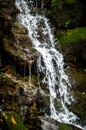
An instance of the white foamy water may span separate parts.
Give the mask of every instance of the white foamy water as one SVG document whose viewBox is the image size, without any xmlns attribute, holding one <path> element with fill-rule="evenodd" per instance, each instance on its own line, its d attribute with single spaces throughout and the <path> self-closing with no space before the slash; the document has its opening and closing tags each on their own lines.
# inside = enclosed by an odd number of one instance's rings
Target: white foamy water
<svg viewBox="0 0 86 130">
<path fill-rule="evenodd" d="M 78 119 L 73 113 L 68 110 L 67 105 L 71 105 L 71 103 L 73 100 L 73 98 L 70 93 L 71 86 L 69 82 L 68 77 L 65 73 L 63 67 L 64 65 L 63 58 L 62 54 L 57 51 L 54 46 L 55 46 L 56 43 L 48 20 L 46 17 L 39 14 L 35 13 L 36 11 L 37 1 L 35 0 L 35 4 L 33 1 L 34 0 L 28 0 L 27 2 L 23 0 L 16 0 L 16 5 L 19 10 L 20 10 L 20 14 L 18 15 L 18 19 L 21 24 L 25 26 L 28 30 L 28 35 L 30 38 L 33 44 L 33 46 L 40 54 L 40 56 L 37 63 L 38 63 L 38 68 L 39 72 L 43 72 L 45 75 L 43 82 L 45 82 L 46 83 L 49 90 L 50 102 L 50 113 L 51 113 L 50 117 L 61 122 L 72 124 L 75 124 L 76 126 L 76 120 Z M 55 107 L 55 102 L 59 103 L 61 108 Z M 42 3 L 42 7 L 43 9 L 43 5 Z"/>
</svg>

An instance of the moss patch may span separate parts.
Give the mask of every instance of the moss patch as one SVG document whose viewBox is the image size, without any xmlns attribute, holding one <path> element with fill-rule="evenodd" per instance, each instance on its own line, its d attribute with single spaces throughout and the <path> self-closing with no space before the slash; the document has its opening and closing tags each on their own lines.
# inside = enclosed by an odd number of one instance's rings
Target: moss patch
<svg viewBox="0 0 86 130">
<path fill-rule="evenodd" d="M 72 129 L 69 125 L 65 124 L 60 124 L 60 125 L 58 130 L 72 130 Z"/>
<path fill-rule="evenodd" d="M 6 112 L 5 115 L 6 121 L 9 127 L 9 130 L 28 130 L 24 125 L 21 118 L 17 113 L 13 112 L 10 113 Z"/>
<path fill-rule="evenodd" d="M 86 27 L 82 27 L 80 28 L 76 28 L 71 30 L 67 30 L 66 34 L 65 32 L 61 32 L 58 34 L 58 38 L 62 47 L 64 47 L 71 44 L 78 44 L 82 42 L 86 41 Z"/>
</svg>

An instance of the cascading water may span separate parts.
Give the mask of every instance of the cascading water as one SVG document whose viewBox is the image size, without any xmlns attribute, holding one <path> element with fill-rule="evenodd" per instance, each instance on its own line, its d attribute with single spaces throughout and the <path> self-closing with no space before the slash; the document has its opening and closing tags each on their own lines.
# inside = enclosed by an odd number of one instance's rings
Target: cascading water
<svg viewBox="0 0 86 130">
<path fill-rule="evenodd" d="M 68 110 L 67 105 L 71 105 L 72 100 L 73 102 L 73 97 L 71 96 L 70 91 L 71 86 L 69 82 L 68 78 L 64 71 L 63 66 L 64 66 L 62 54 L 58 52 L 55 48 L 55 44 L 56 44 L 54 37 L 54 36 L 50 27 L 48 19 L 44 16 L 40 15 L 36 13 L 37 1 L 38 0 L 16 0 L 16 5 L 20 11 L 20 13 L 18 16 L 19 22 L 23 25 L 28 29 L 28 34 L 32 41 L 33 45 L 33 46 L 40 54 L 40 56 L 37 63 L 38 63 L 38 68 L 39 72 L 43 72 L 45 75 L 43 82 L 45 82 L 46 83 L 49 90 L 50 100 L 50 113 L 51 113 L 50 117 L 61 122 L 72 124 L 76 124 L 77 117 L 71 112 Z M 56 101 L 60 103 L 60 109 L 56 109 L 55 107 L 55 103 Z M 43 5 L 42 3 L 42 7 L 43 9 Z"/>
</svg>

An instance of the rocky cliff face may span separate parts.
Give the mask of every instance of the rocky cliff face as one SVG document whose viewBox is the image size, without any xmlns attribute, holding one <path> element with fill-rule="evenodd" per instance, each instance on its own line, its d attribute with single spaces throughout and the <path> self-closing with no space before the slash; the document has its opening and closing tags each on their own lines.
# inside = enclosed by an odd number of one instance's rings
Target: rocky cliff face
<svg viewBox="0 0 86 130">
<path fill-rule="evenodd" d="M 9 130 L 21 129 L 25 130 L 29 129 L 30 130 L 36 130 L 36 129 L 40 130 L 44 130 L 44 128 L 39 125 L 44 123 L 42 121 L 47 122 L 47 120 L 43 118 L 39 119 L 38 116 L 43 116 L 46 110 L 49 115 L 49 99 L 46 98 L 44 99 L 39 92 L 38 89 L 37 73 L 36 66 L 36 61 L 39 55 L 32 47 L 32 42 L 28 36 L 27 33 L 28 33 L 26 28 L 19 24 L 17 20 L 17 16 L 19 12 L 15 5 L 15 0 L 0 0 L 0 129 Z M 69 126 L 65 126 L 65 124 L 59 125 L 60 124 L 54 121 L 50 120 L 48 122 L 48 127 L 53 129 L 53 126 L 51 122 L 55 125 L 56 129 L 58 125 L 58 129 L 65 128 L 72 130 L 73 129 L 78 130 L 78 128 L 73 127 Z M 50 0 L 44 0 L 44 6 L 45 8 L 50 6 Z M 41 82 L 41 85 L 46 92 L 46 85 L 43 85 Z M 30 77 L 29 70 L 31 70 L 32 76 L 33 77 Z M 29 51 L 27 49 L 28 47 Z"/>
<path fill-rule="evenodd" d="M 18 10 L 15 6 L 15 5 L 14 1 L 9 0 L 7 1 L 1 1 L 1 5 L 0 12 L 1 13 L 0 18 L 1 23 L 0 25 L 1 35 L 0 33 L 1 41 L 1 52 L 2 62 L 2 66 L 8 64 L 13 65 L 15 64 L 22 67 L 25 65 L 27 66 L 28 69 L 28 65 L 32 65 L 34 63 L 38 56 L 37 52 L 33 49 L 32 50 L 32 45 L 31 41 L 28 37 L 27 34 L 27 30 L 23 26 L 18 24 L 16 17 L 19 11 Z M 29 48 L 29 51 L 27 51 L 27 48 Z"/>
<path fill-rule="evenodd" d="M 36 96 L 38 89 L 38 87 L 36 75 L 36 63 L 35 63 L 38 57 L 38 53 L 32 47 L 32 43 L 27 34 L 27 29 L 18 23 L 16 15 L 17 16 L 19 12 L 15 5 L 15 1 L 13 0 L 1 0 L 0 3 L 0 129 L 7 129 L 11 130 L 12 128 L 15 129 L 28 129 L 23 125 L 22 120 L 24 120 L 27 124 L 28 120 L 27 122 L 28 117 L 30 119 L 37 115 L 37 107 L 36 102 L 38 102 Z M 19 123 L 17 121 L 17 117 L 16 113 L 20 115 L 21 115 L 22 119 Z M 30 68 L 32 68 L 32 72 L 31 70 L 32 75 L 34 74 L 33 78 L 31 78 L 29 72 Z M 27 116 L 27 118 L 25 118 L 26 113 L 28 113 Z M 19 125 L 15 125 L 17 124 L 21 124 Z M 14 110 L 14 115 L 13 113 Z M 32 125 L 31 123 L 30 126 Z M 6 117 L 7 115 L 7 119 Z"/>
</svg>

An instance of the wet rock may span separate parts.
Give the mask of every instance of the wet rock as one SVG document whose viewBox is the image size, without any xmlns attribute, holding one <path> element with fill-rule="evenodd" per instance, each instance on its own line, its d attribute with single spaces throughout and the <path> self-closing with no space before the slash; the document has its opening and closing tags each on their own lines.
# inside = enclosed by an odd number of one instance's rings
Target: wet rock
<svg viewBox="0 0 86 130">
<path fill-rule="evenodd" d="M 38 56 L 38 54 L 35 49 L 32 48 L 31 44 L 32 44 L 29 38 L 28 37 L 26 29 L 24 27 L 16 25 L 17 27 L 15 28 L 19 28 L 17 30 L 15 29 L 17 31 L 12 31 L 13 38 L 12 36 L 11 40 L 10 37 L 7 36 L 3 38 L 3 42 L 1 43 L 3 43 L 2 54 L 1 53 L 2 57 L 2 61 L 3 65 L 8 64 L 12 65 L 15 69 L 19 71 L 19 68 L 21 68 L 21 72 L 18 72 L 23 75 L 23 74 L 25 70 L 24 71 L 24 67 L 26 70 L 25 74 L 28 70 L 29 73 L 28 69 L 30 68 L 27 66 L 32 66 L 33 63 L 37 60 Z M 27 49 L 26 47 L 27 45 Z"/>
<path fill-rule="evenodd" d="M 6 112 L 8 116 L 8 120 L 7 119 L 6 117 L 6 122 L 8 126 L 9 122 L 7 122 L 9 121 L 7 120 L 12 121 L 11 119 L 12 119 L 10 115 L 10 112 L 11 114 L 13 110 L 14 111 L 19 113 L 20 116 L 21 114 L 21 119 L 19 120 L 23 120 L 25 123 L 26 124 L 31 126 L 32 128 L 33 126 L 35 120 L 36 123 L 35 119 L 36 121 L 36 116 L 39 115 L 40 112 L 38 112 L 37 107 L 37 101 L 36 103 L 37 99 L 36 100 L 37 96 L 37 87 L 35 87 L 35 86 L 31 84 L 34 83 L 34 80 L 32 80 L 32 83 L 27 82 L 28 79 L 23 79 L 22 77 L 22 80 L 18 79 L 18 77 L 15 78 L 13 75 L 13 74 L 10 70 L 9 72 L 11 73 L 7 74 L 9 73 L 0 73 L 0 100 L 1 98 L 0 103 L 0 110 Z M 6 126 L 5 128 L 11 129 Z M 3 125 L 0 127 L 3 128 Z M 16 122 L 16 118 L 14 118 L 15 120 Z M 30 124 L 27 123 L 29 122 Z M 36 124 L 35 127 L 36 129 Z M 14 130 L 15 126 L 13 129 Z"/>
<path fill-rule="evenodd" d="M 21 109 L 21 106 L 25 106 L 24 105 L 29 107 L 29 106 L 33 104 L 33 102 L 35 99 L 36 94 L 37 92 L 37 88 L 34 86 L 31 87 L 29 84 L 29 82 L 25 82 L 21 80 L 19 80 L 11 75 L 10 74 L 2 73 L 0 75 L 0 100 L 1 98 L 0 103 L 0 109 L 4 111 L 9 111 L 15 109 L 18 111 Z"/>
<path fill-rule="evenodd" d="M 46 117 L 38 117 L 38 119 L 42 122 L 40 123 L 42 130 L 82 130 L 82 128 L 79 128 L 72 125 L 61 123 L 56 121 L 56 120 Z"/>
<path fill-rule="evenodd" d="M 50 115 L 50 101 L 49 96 L 44 95 L 40 92 L 38 90 L 37 94 L 36 99 L 37 108 L 40 113 L 40 115 L 44 115 L 44 113 L 47 113 L 47 115 Z"/>
<path fill-rule="evenodd" d="M 38 55 L 35 49 L 32 48 L 32 43 L 28 36 L 28 34 L 27 29 L 18 23 L 16 19 L 16 15 L 20 12 L 19 11 L 16 7 L 15 5 L 15 1 L 10 0 L 6 0 L 6 1 L 1 0 L 0 3 L 1 3 L 0 8 L 1 6 L 0 11 L 0 31 L 1 29 L 0 34 L 0 42 L 1 44 L 0 49 L 1 57 L 0 59 L 2 59 L 2 66 L 6 65 L 10 65 L 9 64 L 13 66 L 18 72 L 19 73 L 22 75 L 24 74 L 24 67 L 25 69 L 25 73 L 29 72 L 29 67 L 27 66 L 32 66 L 32 65 L 36 60 L 38 57 Z M 21 72 L 19 71 L 22 70 Z M 26 47 L 27 45 L 27 49 Z M 19 69 L 16 69 L 17 68 Z"/>
<path fill-rule="evenodd" d="M 50 6 L 50 2 L 52 1 L 48 0 L 40 0 L 42 1 L 38 0 L 33 2 L 34 6 L 38 6 L 37 7 L 42 9 L 47 8 Z M 28 3 L 30 6 L 32 5 L 28 2 Z"/>
</svg>

